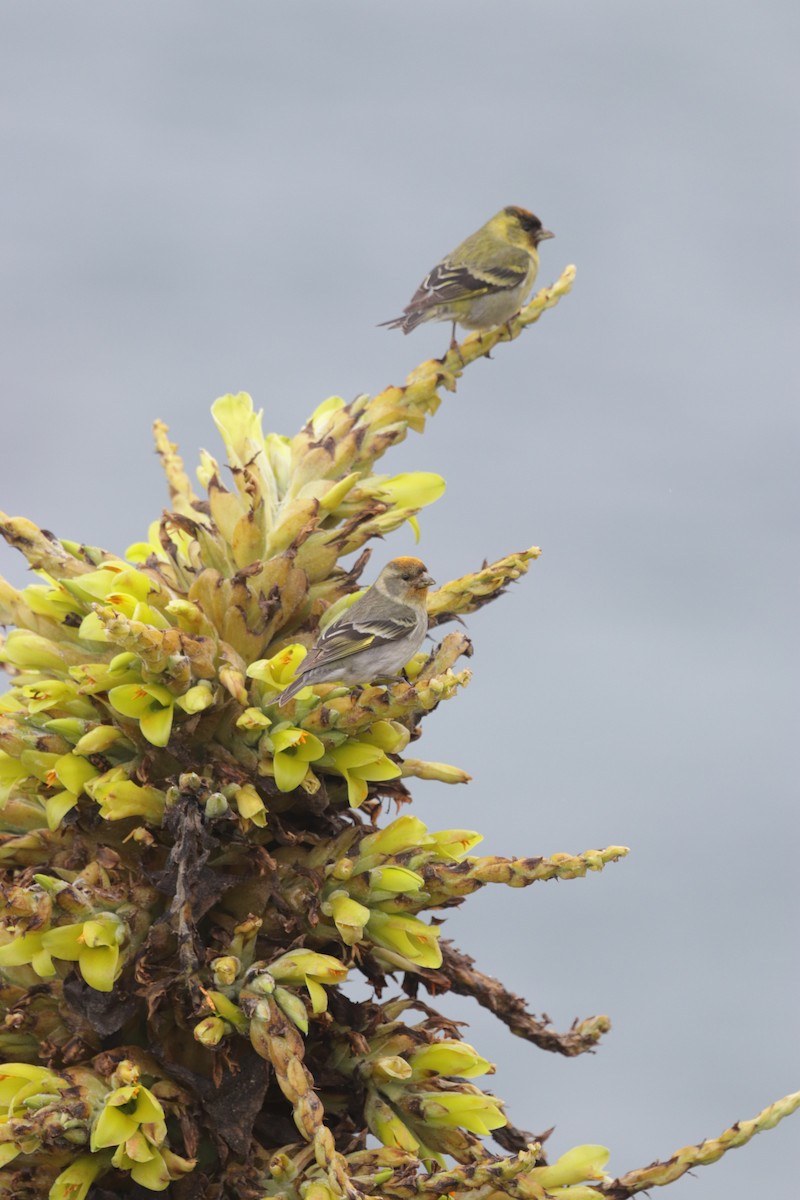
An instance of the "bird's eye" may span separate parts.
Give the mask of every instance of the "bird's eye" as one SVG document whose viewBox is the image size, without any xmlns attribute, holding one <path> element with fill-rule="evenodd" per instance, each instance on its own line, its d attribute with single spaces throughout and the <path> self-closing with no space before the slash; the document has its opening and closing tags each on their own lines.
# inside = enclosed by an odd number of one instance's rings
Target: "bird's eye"
<svg viewBox="0 0 800 1200">
<path fill-rule="evenodd" d="M 410 581 L 412 577 L 410 573 L 406 572 L 404 572 L 401 577 L 404 581 Z"/>
</svg>

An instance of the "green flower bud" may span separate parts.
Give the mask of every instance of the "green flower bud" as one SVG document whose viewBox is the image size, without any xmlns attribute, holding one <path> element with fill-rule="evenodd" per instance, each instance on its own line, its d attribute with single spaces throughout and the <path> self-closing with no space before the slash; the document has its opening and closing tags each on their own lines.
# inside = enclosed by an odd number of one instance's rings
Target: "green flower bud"
<svg viewBox="0 0 800 1200">
<path fill-rule="evenodd" d="M 330 877 L 340 881 L 346 881 L 352 877 L 354 864 L 353 860 L 349 858 L 341 858 L 330 869 L 329 873 Z"/>
<path fill-rule="evenodd" d="M 247 707 L 236 722 L 237 728 L 247 731 L 262 731 L 273 723 L 260 709 L 252 707 Z"/>
<path fill-rule="evenodd" d="M 125 740 L 122 731 L 112 725 L 99 725 L 84 734 L 76 743 L 73 750 L 74 755 L 90 756 L 94 754 L 103 753 L 120 740 Z"/>
<path fill-rule="evenodd" d="M 216 1047 L 226 1035 L 231 1032 L 231 1028 L 222 1018 L 210 1016 L 200 1021 L 193 1029 L 193 1036 L 200 1043 L 210 1048 Z"/>
<path fill-rule="evenodd" d="M 249 969 L 245 977 L 245 986 L 247 991 L 258 996 L 269 996 L 273 994 L 275 987 L 275 980 L 263 962 L 257 962 Z"/>
<path fill-rule="evenodd" d="M 247 1031 L 247 1019 L 241 1008 L 222 992 L 216 991 L 209 991 L 206 995 L 207 1002 L 214 1009 L 215 1013 L 241 1034 Z"/>
<path fill-rule="evenodd" d="M 412 1068 L 407 1060 L 396 1055 L 379 1057 L 369 1061 L 369 1074 L 377 1081 L 402 1081 L 411 1078 Z"/>
<path fill-rule="evenodd" d="M 303 1034 L 307 1034 L 309 1026 L 306 1008 L 301 998 L 294 993 L 282 987 L 276 987 L 274 994 L 275 1000 L 282 1012 Z"/>
<path fill-rule="evenodd" d="M 222 793 L 218 792 L 211 792 L 206 799 L 204 809 L 204 815 L 207 820 L 215 820 L 225 815 L 229 809 L 228 801 Z"/>
<path fill-rule="evenodd" d="M 405 759 L 402 764 L 402 774 L 404 778 L 411 777 L 432 780 L 449 784 L 459 784 L 468 783 L 472 778 L 467 772 L 460 768 L 449 764 L 437 762 L 430 762 L 414 759 Z"/>
<path fill-rule="evenodd" d="M 237 956 L 227 955 L 215 959 L 210 963 L 215 982 L 218 987 L 231 986 L 235 981 L 241 969 L 241 961 Z"/>
<path fill-rule="evenodd" d="M 9 633 L 0 649 L 0 662 L 7 662 L 22 670 L 51 671 L 65 670 L 67 666 L 64 656 L 57 646 L 47 638 L 26 630 L 15 629 Z"/>
<path fill-rule="evenodd" d="M 387 1103 L 374 1089 L 369 1088 L 364 1111 L 364 1116 L 370 1132 L 387 1147 L 398 1147 L 415 1155 L 420 1149 L 420 1144 L 408 1127 Z"/>
</svg>

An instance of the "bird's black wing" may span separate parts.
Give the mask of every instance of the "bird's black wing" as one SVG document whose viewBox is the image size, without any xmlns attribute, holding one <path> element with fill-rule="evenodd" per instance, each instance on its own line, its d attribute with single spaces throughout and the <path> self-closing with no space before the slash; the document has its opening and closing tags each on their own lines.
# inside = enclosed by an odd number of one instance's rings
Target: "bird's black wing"
<svg viewBox="0 0 800 1200">
<path fill-rule="evenodd" d="M 408 306 L 408 310 L 438 304 L 445 304 L 477 298 L 484 295 L 518 287 L 525 279 L 530 265 L 527 257 L 524 262 L 493 265 L 485 270 L 461 265 L 453 265 L 445 260 L 432 269 L 423 281 Z"/>
</svg>

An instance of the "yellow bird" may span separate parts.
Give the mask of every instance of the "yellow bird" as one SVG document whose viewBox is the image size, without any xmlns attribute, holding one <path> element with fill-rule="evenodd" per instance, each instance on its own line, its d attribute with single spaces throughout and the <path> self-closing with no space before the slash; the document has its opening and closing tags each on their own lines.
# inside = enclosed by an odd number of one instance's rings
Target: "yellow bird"
<svg viewBox="0 0 800 1200">
<path fill-rule="evenodd" d="M 432 320 L 447 320 L 453 323 L 451 349 L 455 344 L 455 329 L 457 324 L 467 329 L 486 329 L 506 322 L 519 310 L 532 290 L 539 266 L 538 244 L 554 236 L 534 214 L 520 207 L 510 206 L 500 211 L 438 263 L 426 276 L 400 317 L 380 324 L 393 328 L 401 328 L 406 335 L 421 323 Z"/>
</svg>

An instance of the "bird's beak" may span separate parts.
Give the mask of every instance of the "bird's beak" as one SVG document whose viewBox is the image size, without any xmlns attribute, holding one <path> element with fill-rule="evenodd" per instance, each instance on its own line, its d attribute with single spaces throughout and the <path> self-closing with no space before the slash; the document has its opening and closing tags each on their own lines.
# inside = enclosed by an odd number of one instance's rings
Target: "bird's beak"
<svg viewBox="0 0 800 1200">
<path fill-rule="evenodd" d="M 546 229 L 542 229 L 537 235 L 537 242 L 544 240 L 550 239 L 555 237 L 554 233 Z"/>
<path fill-rule="evenodd" d="M 419 577 L 415 586 L 421 590 L 434 585 L 436 581 L 431 576 L 426 573 Z"/>
</svg>

